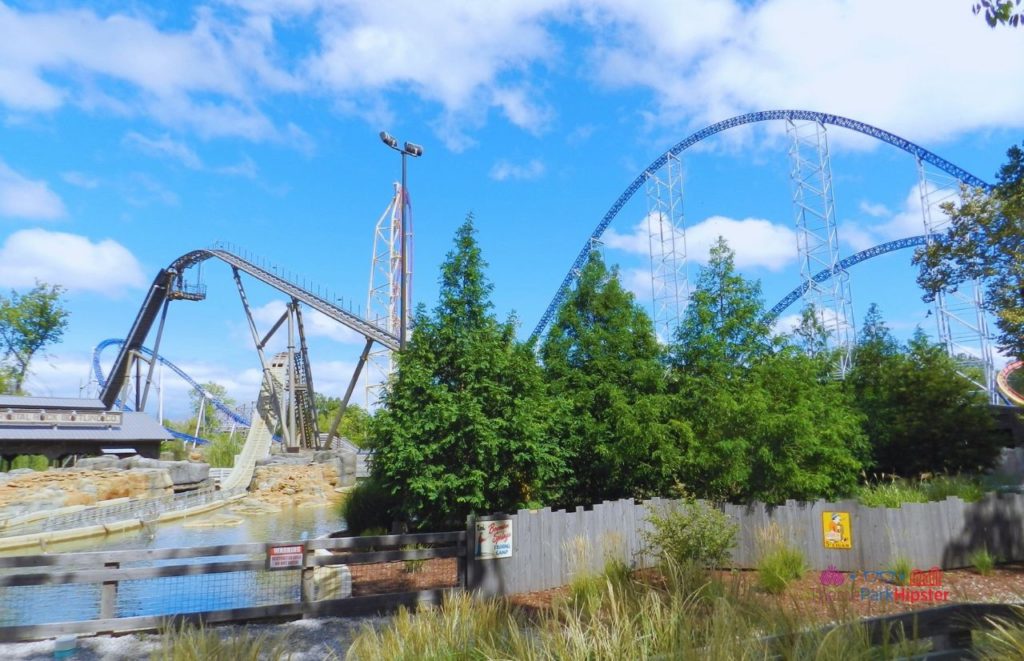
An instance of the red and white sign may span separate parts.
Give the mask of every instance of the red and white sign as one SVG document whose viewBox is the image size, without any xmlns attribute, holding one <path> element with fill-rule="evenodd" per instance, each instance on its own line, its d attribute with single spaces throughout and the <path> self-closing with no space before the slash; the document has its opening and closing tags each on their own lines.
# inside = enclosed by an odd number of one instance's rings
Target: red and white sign
<svg viewBox="0 0 1024 661">
<path fill-rule="evenodd" d="M 476 522 L 477 538 L 476 558 L 481 560 L 511 557 L 512 553 L 512 522 L 508 519 L 500 520 L 481 520 Z"/>
<path fill-rule="evenodd" d="M 277 546 L 269 548 L 267 554 L 267 569 L 271 570 L 290 569 L 302 567 L 305 550 L 304 545 L 290 545 L 286 546 Z"/>
</svg>

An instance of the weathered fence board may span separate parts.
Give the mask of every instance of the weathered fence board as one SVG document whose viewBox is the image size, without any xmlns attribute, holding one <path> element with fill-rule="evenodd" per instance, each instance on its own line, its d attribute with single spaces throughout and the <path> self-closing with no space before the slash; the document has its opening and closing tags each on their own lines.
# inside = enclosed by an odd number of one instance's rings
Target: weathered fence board
<svg viewBox="0 0 1024 661">
<path fill-rule="evenodd" d="M 851 500 L 805 503 L 793 501 L 770 508 L 761 503 L 723 506 L 723 511 L 739 524 L 738 538 L 729 563 L 736 568 L 756 568 L 763 544 L 759 538 L 767 526 L 777 526 L 784 539 L 801 549 L 811 569 L 822 570 L 832 566 L 841 571 L 883 570 L 898 558 L 906 558 L 918 569 L 968 567 L 970 553 L 984 547 L 1003 561 L 1024 561 L 1024 494 L 993 494 L 976 503 L 965 503 L 955 496 L 939 502 L 906 504 L 900 508 L 870 508 Z M 486 594 L 510 594 L 547 589 L 567 584 L 580 571 L 600 570 L 609 555 L 617 556 L 634 567 L 651 566 L 656 560 L 643 541 L 651 526 L 648 516 L 651 509 L 675 505 L 676 501 L 656 498 L 638 504 L 630 499 L 598 504 L 589 509 L 579 507 L 572 511 L 521 510 L 512 516 L 513 556 L 508 558 L 477 560 L 470 549 L 469 586 Z M 836 511 L 849 513 L 852 527 L 852 550 L 826 549 L 823 543 L 822 514 Z"/>
</svg>

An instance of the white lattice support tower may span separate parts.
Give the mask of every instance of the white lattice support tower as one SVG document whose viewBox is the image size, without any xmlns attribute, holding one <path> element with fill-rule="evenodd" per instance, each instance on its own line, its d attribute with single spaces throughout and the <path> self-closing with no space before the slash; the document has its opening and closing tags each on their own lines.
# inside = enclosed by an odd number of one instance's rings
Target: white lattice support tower
<svg viewBox="0 0 1024 661">
<path fill-rule="evenodd" d="M 837 378 L 844 378 L 849 369 L 855 336 L 855 331 L 849 275 L 840 265 L 840 261 L 834 198 L 827 133 L 824 125 L 817 122 L 795 122 L 790 119 L 787 123 L 787 133 L 791 139 L 790 154 L 791 175 L 801 277 L 807 288 L 803 296 L 804 304 L 813 306 L 820 322 L 828 333 L 827 348 L 837 354 L 833 372 Z M 834 275 L 819 284 L 812 277 L 824 269 L 831 269 Z"/>
<path fill-rule="evenodd" d="M 999 396 L 995 386 L 996 372 L 985 310 L 983 289 L 979 281 L 968 281 L 952 291 L 940 291 L 934 299 L 934 315 L 936 319 L 939 340 L 958 365 L 959 373 L 985 392 L 991 404 L 999 403 Z M 919 190 L 924 229 L 927 235 L 932 238 L 946 232 L 950 224 L 950 217 L 941 207 L 942 203 L 958 201 L 961 182 L 955 178 L 927 167 L 918 158 Z"/>
<path fill-rule="evenodd" d="M 681 160 L 676 156 L 669 154 L 665 165 L 660 171 L 646 174 L 648 209 L 647 222 L 649 242 L 653 313 L 653 321 L 656 333 L 665 342 L 671 341 L 689 299 L 689 289 L 683 203 L 683 169 Z"/>
<path fill-rule="evenodd" d="M 367 320 L 398 336 L 400 324 L 401 274 L 402 194 L 401 185 L 395 182 L 393 197 L 376 223 L 367 303 Z M 365 381 L 366 407 L 370 407 L 379 400 L 382 386 L 390 376 L 394 368 L 392 350 L 378 346 L 368 354 Z M 409 289 L 411 290 L 412 259 L 407 268 Z M 408 254 L 412 254 L 412 235 L 410 222 Z"/>
</svg>

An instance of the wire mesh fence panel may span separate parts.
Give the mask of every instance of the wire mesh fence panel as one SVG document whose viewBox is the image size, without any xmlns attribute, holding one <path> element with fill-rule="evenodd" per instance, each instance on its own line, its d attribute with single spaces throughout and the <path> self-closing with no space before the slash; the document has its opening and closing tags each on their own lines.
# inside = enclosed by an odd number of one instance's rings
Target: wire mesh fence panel
<svg viewBox="0 0 1024 661">
<path fill-rule="evenodd" d="M 117 599 L 117 617 L 169 615 L 216 610 L 294 603 L 300 599 L 299 570 L 279 571 L 242 571 L 167 577 L 123 581 L 119 583 Z"/>
<path fill-rule="evenodd" d="M 453 588 L 459 585 L 458 567 L 456 558 L 436 558 L 353 565 L 349 567 L 352 578 L 352 596 L 364 596 L 442 588 Z"/>
<path fill-rule="evenodd" d="M 97 584 L 69 584 L 65 585 L 21 586 L 4 587 L 0 588 L 0 626 L 15 626 L 91 620 L 99 617 L 101 586 Z"/>
</svg>

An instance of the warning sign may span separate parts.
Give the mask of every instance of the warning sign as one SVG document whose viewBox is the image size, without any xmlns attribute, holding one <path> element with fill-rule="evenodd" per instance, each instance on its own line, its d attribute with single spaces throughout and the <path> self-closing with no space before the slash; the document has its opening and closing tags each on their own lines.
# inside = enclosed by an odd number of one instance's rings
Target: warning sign
<svg viewBox="0 0 1024 661">
<path fill-rule="evenodd" d="M 268 548 L 267 555 L 267 570 L 293 569 L 302 567 L 305 550 L 304 545 L 290 545 L 286 546 L 276 546 Z"/>
</svg>

